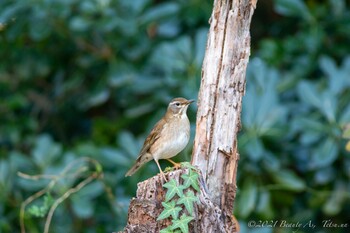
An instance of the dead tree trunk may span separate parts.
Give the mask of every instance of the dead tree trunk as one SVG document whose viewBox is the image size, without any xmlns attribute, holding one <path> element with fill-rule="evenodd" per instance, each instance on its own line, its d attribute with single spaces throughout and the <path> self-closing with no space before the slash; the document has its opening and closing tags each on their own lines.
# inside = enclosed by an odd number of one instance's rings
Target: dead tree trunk
<svg viewBox="0 0 350 233">
<path fill-rule="evenodd" d="M 240 129 L 240 119 L 242 99 L 245 92 L 245 85 L 246 81 L 245 76 L 250 53 L 250 35 L 249 28 L 256 2 L 252 0 L 216 0 L 210 22 L 211 23 L 208 39 L 206 52 L 203 65 L 196 125 L 196 134 L 192 159 L 192 163 L 200 168 L 207 184 L 212 201 L 219 206 L 222 210 L 232 213 L 236 190 L 236 182 L 237 162 L 239 158 L 237 150 L 237 134 Z"/>
<path fill-rule="evenodd" d="M 199 200 L 194 209 L 194 219 L 189 225 L 189 232 L 204 232 L 208 233 L 217 232 L 238 232 L 232 217 L 233 205 L 236 192 L 236 182 L 237 162 L 239 157 L 237 149 L 237 134 L 240 128 L 240 119 L 242 99 L 245 92 L 245 75 L 250 53 L 250 35 L 249 31 L 251 19 L 256 5 L 256 0 L 214 0 L 214 6 L 210 21 L 210 29 L 208 35 L 207 47 L 202 70 L 202 76 L 198 102 L 198 107 L 195 139 L 192 158 L 192 164 L 198 167 L 201 171 Z M 162 202 L 164 200 L 165 192 L 162 186 L 161 177 L 159 175 L 138 184 L 137 197 L 131 201 L 128 216 L 128 223 L 123 232 L 158 232 L 171 224 L 169 219 L 157 221 L 157 218 L 163 209 Z M 167 178 L 176 180 L 177 184 L 181 184 L 180 175 L 189 172 L 185 169 L 169 173 Z"/>
</svg>

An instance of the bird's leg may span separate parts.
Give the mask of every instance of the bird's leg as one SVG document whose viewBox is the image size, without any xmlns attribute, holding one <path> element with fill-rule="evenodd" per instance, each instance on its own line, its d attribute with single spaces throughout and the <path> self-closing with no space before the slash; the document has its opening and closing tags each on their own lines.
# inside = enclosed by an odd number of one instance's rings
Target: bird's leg
<svg viewBox="0 0 350 233">
<path fill-rule="evenodd" d="M 162 170 L 159 164 L 158 160 L 154 159 L 154 160 L 156 163 L 159 169 L 162 176 L 166 182 L 168 182 L 165 176 L 165 175 Z"/>
<path fill-rule="evenodd" d="M 176 170 L 181 168 L 181 164 L 179 163 L 177 163 L 170 159 L 166 159 L 174 165 L 174 169 Z"/>
</svg>

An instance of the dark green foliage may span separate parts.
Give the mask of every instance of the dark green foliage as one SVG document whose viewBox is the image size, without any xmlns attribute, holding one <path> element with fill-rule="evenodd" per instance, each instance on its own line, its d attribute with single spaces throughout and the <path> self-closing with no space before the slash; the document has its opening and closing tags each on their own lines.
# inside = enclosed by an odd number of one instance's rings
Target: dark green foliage
<svg viewBox="0 0 350 233">
<path fill-rule="evenodd" d="M 349 171 L 350 159 L 349 151 L 345 150 L 346 141 L 343 133 L 350 122 L 350 67 L 349 44 L 345 41 L 350 39 L 349 31 L 342 30 L 350 25 L 350 16 L 349 5 L 343 1 L 325 1 L 321 3 L 314 1 L 275 0 L 275 11 L 280 15 L 279 22 L 267 29 L 265 37 L 259 43 L 260 47 L 255 52 L 256 56 L 251 59 L 247 75 L 247 92 L 244 98 L 242 118 L 243 129 L 239 139 L 240 155 L 238 186 L 239 190 L 235 212 L 239 219 L 274 220 L 287 220 L 291 222 L 299 221 L 305 223 L 311 220 L 321 232 L 347 232 L 350 228 L 337 228 L 331 229 L 323 227 L 322 221 L 329 219 L 339 223 L 347 223 L 350 215 L 350 175 Z M 274 228 L 263 228 L 264 232 L 273 232 Z M 243 223 L 243 232 L 250 229 Z M 291 228 L 282 230 L 282 232 L 289 232 Z M 306 233 L 311 229 L 303 229 Z"/>
<path fill-rule="evenodd" d="M 167 102 L 174 97 L 196 98 L 200 83 L 200 75 L 212 2 L 193 0 L 188 1 L 114 0 L 53 0 L 23 1 L 1 0 L 0 6 L 0 232 L 19 232 L 19 207 L 24 200 L 48 184 L 45 180 L 27 180 L 16 175 L 19 171 L 30 175 L 47 174 L 59 174 L 65 166 L 78 158 L 87 156 L 97 160 L 102 166 L 92 169 L 104 173 L 103 179 L 91 183 L 62 203 L 53 216 L 50 232 L 111 232 L 121 229 L 125 224 L 129 200 L 135 193 L 137 183 L 159 172 L 152 161 L 131 178 L 124 178 L 125 173 L 135 160 L 145 136 L 165 111 Z M 239 138 L 240 161 L 238 169 L 238 193 L 234 211 L 241 223 L 242 232 L 250 231 L 245 223 L 252 219 L 263 220 L 313 221 L 320 227 L 323 220 L 331 219 L 339 223 L 348 222 L 350 214 L 350 154 L 345 150 L 349 137 L 345 130 L 350 121 L 350 17 L 349 2 L 345 0 L 259 0 L 252 24 L 252 56 L 247 74 L 247 90 L 244 100 L 242 116 L 242 131 Z M 26 216 L 26 232 L 43 232 L 44 218 Z M 28 211 L 36 215 L 45 215 L 51 201 L 42 199 Z M 61 194 L 81 180 L 66 179 L 55 186 L 54 194 Z M 189 162 L 191 145 L 177 160 Z M 192 124 L 192 138 L 194 133 L 195 108 L 191 107 L 189 114 Z M 331 229 L 319 228 L 322 232 L 348 232 L 340 228 Z M 274 232 L 275 228 L 261 228 L 254 231 Z M 52 194 L 53 202 L 58 197 Z"/>
</svg>

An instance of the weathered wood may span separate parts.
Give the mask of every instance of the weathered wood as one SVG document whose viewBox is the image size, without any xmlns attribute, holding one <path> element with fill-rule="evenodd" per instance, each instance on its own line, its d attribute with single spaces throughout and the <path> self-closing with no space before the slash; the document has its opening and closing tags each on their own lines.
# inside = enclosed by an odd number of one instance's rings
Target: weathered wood
<svg viewBox="0 0 350 233">
<path fill-rule="evenodd" d="M 234 201 L 236 193 L 236 181 L 237 163 L 239 156 L 237 149 L 237 134 L 240 129 L 240 119 L 242 99 L 245 92 L 245 79 L 246 69 L 250 53 L 250 36 L 249 29 L 251 20 L 257 0 L 214 0 L 214 6 L 210 21 L 210 26 L 206 51 L 203 66 L 201 84 L 198 101 L 198 107 L 195 139 L 192 158 L 192 164 L 198 167 L 202 171 L 199 197 L 200 201 L 195 207 L 195 219 L 190 224 L 190 232 L 210 233 L 217 232 L 225 232 L 229 233 L 236 232 L 236 222 L 232 215 Z M 162 179 L 159 175 L 138 184 L 137 197 L 131 201 L 128 216 L 128 223 L 123 232 L 157 232 L 172 223 L 168 219 L 157 222 L 156 219 L 163 209 L 161 203 L 164 199 L 165 191 L 162 187 Z M 168 179 L 175 179 L 178 183 L 180 176 L 185 170 L 170 172 Z"/>
<path fill-rule="evenodd" d="M 201 170 L 208 187 L 210 196 L 213 202 L 219 206 L 225 213 L 232 213 L 236 190 L 236 181 L 237 163 L 239 156 L 237 149 L 237 135 L 240 128 L 240 119 L 242 99 L 245 92 L 245 79 L 246 69 L 250 54 L 250 23 L 256 5 L 256 1 L 248 0 L 215 0 L 213 10 L 210 21 L 211 26 L 209 31 L 206 52 L 203 64 L 201 84 L 198 101 L 198 108 L 196 126 L 196 133 L 192 158 L 192 164 L 198 166 Z"/>
<path fill-rule="evenodd" d="M 162 186 L 163 183 L 161 175 L 157 175 L 145 181 L 139 183 L 138 186 L 136 198 L 133 198 L 130 204 L 128 214 L 128 221 L 127 225 L 122 232 L 125 233 L 151 233 L 158 232 L 171 224 L 171 220 L 167 219 L 159 221 L 156 220 L 163 209 L 161 203 L 165 198 L 165 191 Z M 207 187 L 201 175 L 200 182 L 200 192 L 196 193 L 199 198 L 199 202 L 195 204 L 194 211 L 194 220 L 190 222 L 190 232 L 196 232 L 200 233 L 205 232 L 235 232 L 235 228 L 234 224 L 224 224 L 222 217 L 229 221 L 232 221 L 232 215 L 223 215 L 223 214 L 219 207 L 212 202 L 207 192 Z M 183 169 L 167 173 L 167 179 L 175 179 L 178 184 L 181 185 L 181 174 L 188 173 L 188 169 Z M 180 214 L 180 216 L 184 210 L 184 209 Z"/>
</svg>

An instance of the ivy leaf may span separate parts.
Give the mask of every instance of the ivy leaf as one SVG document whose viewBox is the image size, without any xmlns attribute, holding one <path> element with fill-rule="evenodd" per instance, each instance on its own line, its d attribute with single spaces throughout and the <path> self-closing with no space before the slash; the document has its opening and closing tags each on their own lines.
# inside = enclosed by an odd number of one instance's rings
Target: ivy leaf
<svg viewBox="0 0 350 233">
<path fill-rule="evenodd" d="M 184 204 L 185 208 L 186 208 L 190 215 L 193 215 L 193 202 L 195 202 L 199 200 L 197 196 L 196 197 L 192 191 L 188 191 L 183 197 L 179 198 L 179 200 L 177 202 L 178 205 L 183 204 Z"/>
<path fill-rule="evenodd" d="M 174 170 L 174 167 L 167 167 L 164 169 L 164 173 L 170 172 Z"/>
<path fill-rule="evenodd" d="M 161 230 L 160 229 L 160 233 L 174 233 L 174 232 L 171 228 L 170 226 L 168 227 Z"/>
<path fill-rule="evenodd" d="M 178 215 L 182 208 L 178 206 L 175 207 L 176 204 L 175 201 L 170 201 L 172 202 L 162 202 L 164 209 L 159 216 L 158 215 L 157 221 L 160 220 L 167 218 L 172 215 L 173 219 L 178 219 Z"/>
<path fill-rule="evenodd" d="M 179 218 L 181 219 L 173 220 L 172 221 L 171 229 L 175 229 L 180 228 L 183 233 L 187 233 L 189 232 L 188 229 L 188 225 L 190 221 L 194 219 L 193 217 L 189 216 L 188 216 L 185 214 L 184 214 Z"/>
<path fill-rule="evenodd" d="M 50 194 L 49 193 L 44 196 L 43 204 L 41 206 L 37 205 L 34 205 L 29 208 L 28 211 L 30 214 L 36 217 L 44 217 L 47 213 L 49 209 L 52 205 L 54 202 L 54 200 Z"/>
<path fill-rule="evenodd" d="M 198 177 L 199 177 L 198 173 L 197 173 L 191 169 L 189 169 L 189 172 L 190 173 L 181 175 L 181 179 L 182 177 L 184 180 L 184 184 L 182 185 L 186 188 L 192 186 L 195 190 L 200 191 L 199 185 L 198 182 Z"/>
<path fill-rule="evenodd" d="M 165 201 L 168 201 L 174 197 L 176 193 L 179 197 L 181 197 L 183 196 L 183 191 L 185 188 L 186 187 L 182 185 L 178 185 L 174 179 L 171 180 L 163 185 L 163 187 L 168 189 L 167 193 L 166 194 Z"/>
<path fill-rule="evenodd" d="M 186 162 L 182 162 L 181 165 L 182 167 L 191 169 L 195 170 L 199 169 L 191 164 L 192 163 Z"/>
</svg>

